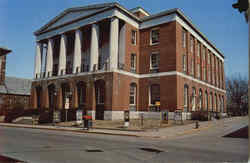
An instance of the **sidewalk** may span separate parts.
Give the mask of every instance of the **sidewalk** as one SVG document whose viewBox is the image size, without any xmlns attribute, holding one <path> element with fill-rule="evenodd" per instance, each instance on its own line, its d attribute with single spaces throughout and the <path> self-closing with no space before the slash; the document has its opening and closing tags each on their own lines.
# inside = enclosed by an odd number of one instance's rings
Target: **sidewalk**
<svg viewBox="0 0 250 163">
<path fill-rule="evenodd" d="M 101 129 L 95 128 L 88 130 L 84 130 L 83 128 L 75 127 L 65 127 L 53 126 L 33 125 L 14 124 L 10 123 L 0 123 L 0 126 L 11 127 L 29 128 L 36 129 L 44 129 L 51 130 L 64 131 L 68 131 L 82 133 L 104 134 L 112 135 L 127 136 L 141 137 L 152 138 L 161 138 L 165 139 L 168 138 L 172 138 L 183 135 L 202 131 L 211 127 L 214 127 L 225 122 L 239 120 L 246 117 L 234 117 L 232 118 L 228 118 L 220 120 L 201 122 L 199 122 L 199 129 L 195 129 L 195 124 L 182 125 L 164 128 L 156 129 L 141 131 L 137 131 L 110 129 Z"/>
</svg>

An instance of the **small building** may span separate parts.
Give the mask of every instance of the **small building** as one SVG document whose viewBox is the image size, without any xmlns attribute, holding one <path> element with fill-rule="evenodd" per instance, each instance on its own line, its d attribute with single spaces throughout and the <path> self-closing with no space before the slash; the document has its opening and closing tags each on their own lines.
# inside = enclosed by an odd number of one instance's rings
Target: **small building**
<svg viewBox="0 0 250 163">
<path fill-rule="evenodd" d="M 5 76 L 6 68 L 6 55 L 12 51 L 6 48 L 0 47 L 0 114 L 3 114 L 4 111 L 11 109 L 18 106 L 23 108 L 26 109 L 30 107 L 30 90 L 32 81 L 29 79 L 25 79 Z"/>
<path fill-rule="evenodd" d="M 224 64 L 224 56 L 191 21 L 178 9 L 171 9 L 152 15 L 142 8 L 127 9 L 117 3 L 106 3 L 104 4 L 92 5 L 67 9 L 54 18 L 34 33 L 36 37 L 36 50 L 34 79 L 32 83 L 31 96 L 32 108 L 52 110 L 56 109 L 63 110 L 68 108 L 75 109 L 80 109 L 98 119 L 123 119 L 124 111 L 128 109 L 131 113 L 154 112 L 162 110 L 192 112 L 200 110 L 214 112 L 226 112 L 226 98 Z"/>
</svg>

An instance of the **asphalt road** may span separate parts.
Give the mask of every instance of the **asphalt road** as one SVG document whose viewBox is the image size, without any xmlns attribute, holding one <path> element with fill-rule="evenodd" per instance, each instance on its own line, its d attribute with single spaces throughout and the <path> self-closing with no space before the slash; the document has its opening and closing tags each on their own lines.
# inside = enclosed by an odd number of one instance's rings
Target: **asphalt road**
<svg viewBox="0 0 250 163">
<path fill-rule="evenodd" d="M 222 135 L 245 124 L 241 122 L 219 125 L 215 128 L 205 130 L 202 132 L 185 135 L 175 139 L 168 140 L 160 139 L 142 138 L 118 136 L 103 135 L 74 133 L 70 132 L 53 131 L 34 129 L 14 128 L 0 127 L 0 155 L 2 155 L 33 163 L 40 162 L 45 163 L 64 162 L 73 163 L 71 162 L 106 163 L 156 163 L 160 162 L 163 163 L 168 162 L 172 163 L 189 162 L 247 162 L 248 156 L 248 139 L 228 138 L 223 138 Z"/>
</svg>

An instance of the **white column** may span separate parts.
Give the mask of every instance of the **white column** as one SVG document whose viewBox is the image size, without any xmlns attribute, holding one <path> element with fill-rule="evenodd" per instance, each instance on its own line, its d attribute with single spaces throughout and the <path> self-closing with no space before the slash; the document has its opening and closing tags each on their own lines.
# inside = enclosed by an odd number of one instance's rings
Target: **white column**
<svg viewBox="0 0 250 163">
<path fill-rule="evenodd" d="M 119 48 L 118 56 L 119 54 L 118 59 L 118 63 L 126 64 L 125 63 L 126 47 L 126 24 L 124 24 L 121 28 L 120 32 L 119 33 L 119 47 L 118 50 Z"/>
<path fill-rule="evenodd" d="M 99 26 L 96 24 L 92 24 L 91 40 L 90 51 L 90 71 L 93 71 L 94 69 L 94 65 L 96 65 L 96 71 L 97 69 L 98 63 L 99 49 L 99 44 L 98 46 L 99 39 Z"/>
<path fill-rule="evenodd" d="M 54 40 L 50 39 L 48 41 L 48 47 L 46 59 L 46 77 L 50 77 L 52 76 L 53 64 L 53 41 Z"/>
<path fill-rule="evenodd" d="M 34 74 L 35 78 L 40 78 L 41 76 L 41 68 L 42 64 L 41 66 L 42 60 L 41 62 L 42 58 L 42 45 L 41 43 L 37 43 L 36 45 L 36 49 L 35 64 L 35 76 Z"/>
<path fill-rule="evenodd" d="M 80 72 L 81 62 L 81 48 L 82 32 L 80 30 L 76 30 L 75 34 L 75 38 L 74 51 L 73 67 L 73 73 L 76 73 L 77 66 L 78 68 L 78 72 Z"/>
<path fill-rule="evenodd" d="M 59 60 L 58 75 L 64 75 L 66 70 L 66 49 L 67 51 L 66 47 L 66 43 L 67 39 L 65 34 L 62 34 L 61 36 L 60 45 L 60 49 Z"/>
<path fill-rule="evenodd" d="M 118 51 L 119 35 L 119 22 L 118 18 L 115 17 L 111 19 L 110 30 L 110 68 L 113 69 L 117 69 L 118 67 Z"/>
</svg>

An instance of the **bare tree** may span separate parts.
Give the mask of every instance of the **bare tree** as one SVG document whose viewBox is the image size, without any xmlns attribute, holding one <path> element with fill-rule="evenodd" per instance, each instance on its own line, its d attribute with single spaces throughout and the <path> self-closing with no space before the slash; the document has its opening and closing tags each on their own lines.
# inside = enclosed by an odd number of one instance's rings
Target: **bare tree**
<svg viewBox="0 0 250 163">
<path fill-rule="evenodd" d="M 242 77 L 241 74 L 237 74 L 232 76 L 226 80 L 227 99 L 227 108 L 228 112 L 232 114 L 237 115 L 247 114 L 248 112 L 248 82 L 247 78 Z"/>
</svg>

